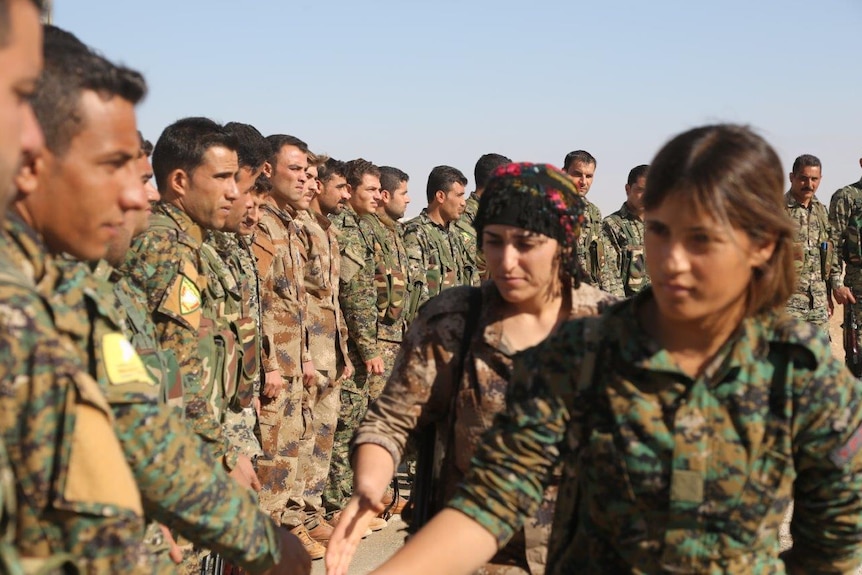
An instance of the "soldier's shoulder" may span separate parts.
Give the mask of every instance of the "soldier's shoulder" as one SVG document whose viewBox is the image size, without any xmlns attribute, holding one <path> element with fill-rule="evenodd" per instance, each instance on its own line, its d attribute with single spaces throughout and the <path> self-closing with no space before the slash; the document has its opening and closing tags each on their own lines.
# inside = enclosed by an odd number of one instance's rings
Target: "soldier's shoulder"
<svg viewBox="0 0 862 575">
<path fill-rule="evenodd" d="M 623 300 L 618 297 L 589 284 L 581 283 L 579 287 L 572 290 L 571 317 L 575 318 L 579 317 L 600 315 L 604 310 Z"/>
<path fill-rule="evenodd" d="M 783 311 L 779 313 L 765 315 L 759 321 L 763 322 L 770 348 L 786 358 L 797 366 L 813 371 L 821 363 L 831 356 L 831 346 L 826 333 L 820 328 L 807 321 L 793 317 Z"/>
<path fill-rule="evenodd" d="M 445 290 L 438 295 L 432 298 L 422 306 L 419 313 L 427 320 L 449 314 L 465 314 L 469 311 L 473 294 L 480 289 L 469 286 L 456 286 Z"/>
</svg>

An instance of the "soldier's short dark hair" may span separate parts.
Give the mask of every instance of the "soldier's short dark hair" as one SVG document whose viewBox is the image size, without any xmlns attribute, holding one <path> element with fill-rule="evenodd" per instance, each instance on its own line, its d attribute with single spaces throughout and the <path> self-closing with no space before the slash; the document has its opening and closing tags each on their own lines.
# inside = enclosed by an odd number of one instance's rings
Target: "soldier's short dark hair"
<svg viewBox="0 0 862 575">
<path fill-rule="evenodd" d="M 309 154 L 309 149 L 307 143 L 300 139 L 294 136 L 282 134 L 276 134 L 265 137 L 270 147 L 269 163 L 274 169 L 277 165 L 277 160 L 282 148 L 289 145 L 297 147 L 302 153 Z"/>
<path fill-rule="evenodd" d="M 358 158 L 353 160 L 348 161 L 345 166 L 345 176 L 348 184 L 354 189 L 361 185 L 364 174 L 371 175 L 380 178 L 380 169 L 371 162 L 362 158 Z"/>
<path fill-rule="evenodd" d="M 153 148 L 153 144 L 149 140 L 145 139 L 141 131 L 138 129 L 138 133 L 140 144 L 140 152 L 142 156 L 149 157 L 152 155 Z"/>
<path fill-rule="evenodd" d="M 819 158 L 813 155 L 807 154 L 803 154 L 796 158 L 792 166 L 792 174 L 798 174 L 804 167 L 813 167 L 822 168 L 821 162 Z"/>
<path fill-rule="evenodd" d="M 236 150 L 238 158 L 238 164 L 240 168 L 249 168 L 253 171 L 261 167 L 270 158 L 270 147 L 268 142 L 258 130 L 252 125 L 236 122 L 229 122 L 223 127 L 233 135 L 236 141 Z"/>
<path fill-rule="evenodd" d="M 569 169 L 574 163 L 579 162 L 584 164 L 596 166 L 597 164 L 595 157 L 585 150 L 577 150 L 568 153 L 564 158 L 563 167 L 563 171 L 568 172 Z"/>
<path fill-rule="evenodd" d="M 493 153 L 489 153 L 481 156 L 477 162 L 474 169 L 474 174 L 475 184 L 477 189 L 484 189 L 492 173 L 497 167 L 511 163 L 511 159 L 500 154 Z"/>
<path fill-rule="evenodd" d="M 755 245 L 775 241 L 775 247 L 770 259 L 755 270 L 748 291 L 746 315 L 752 315 L 775 309 L 782 309 L 795 288 L 796 280 L 794 265 L 794 225 L 784 210 L 784 176 L 780 159 L 769 143 L 746 126 L 719 124 L 692 129 L 676 136 L 661 149 L 652 161 L 642 203 L 647 212 L 655 210 L 667 201 L 698 214 L 705 214 L 720 224 L 743 231 Z"/>
<path fill-rule="evenodd" d="M 267 195 L 271 192 L 272 188 L 272 184 L 270 179 L 264 173 L 258 174 L 258 176 L 252 189 L 252 192 L 259 195 Z"/>
<path fill-rule="evenodd" d="M 323 164 L 318 167 L 318 179 L 324 183 L 328 181 L 335 176 L 340 176 L 346 178 L 346 163 L 330 157 Z"/>
<path fill-rule="evenodd" d="M 9 0 L 0 0 L 0 50 L 9 44 L 11 34 L 10 25 L 11 20 L 10 15 L 10 4 Z M 41 13 L 44 9 L 43 2 L 40 0 L 29 0 Z"/>
<path fill-rule="evenodd" d="M 631 186 L 636 183 L 638 179 L 642 177 L 646 177 L 649 169 L 649 165 L 645 164 L 641 164 L 631 169 L 628 175 L 627 181 L 627 185 Z"/>
<path fill-rule="evenodd" d="M 380 176 L 381 190 L 392 192 L 397 189 L 401 182 L 408 182 L 409 178 L 408 174 L 397 168 L 390 166 L 382 166 L 380 169 Z"/>
<path fill-rule="evenodd" d="M 468 180 L 460 170 L 450 166 L 442 165 L 434 167 L 429 175 L 426 188 L 426 194 L 429 205 L 433 202 L 437 191 L 442 191 L 448 194 L 454 184 L 458 183 L 467 186 Z"/>
<path fill-rule="evenodd" d="M 84 91 L 94 91 L 104 98 L 118 97 L 136 105 L 146 94 L 146 82 L 140 73 L 128 68 L 116 65 L 94 52 L 71 33 L 53 26 L 45 26 L 44 45 L 44 69 L 32 101 L 34 112 L 44 135 L 46 147 L 56 155 L 62 155 L 67 149 L 72 139 L 82 129 L 84 120 L 78 108 Z"/>
<path fill-rule="evenodd" d="M 190 175 L 203 163 L 205 153 L 212 147 L 223 147 L 233 150 L 237 149 L 236 138 L 221 125 L 211 119 L 203 117 L 189 117 L 177 121 L 165 128 L 155 146 L 152 159 L 153 169 L 158 188 L 162 191 L 167 190 L 169 173 L 179 169 Z"/>
</svg>

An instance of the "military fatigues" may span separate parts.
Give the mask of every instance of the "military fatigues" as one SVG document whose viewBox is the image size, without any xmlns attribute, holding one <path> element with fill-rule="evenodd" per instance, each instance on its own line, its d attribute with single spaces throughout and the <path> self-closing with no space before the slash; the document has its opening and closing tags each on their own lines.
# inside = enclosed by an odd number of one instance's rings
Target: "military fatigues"
<svg viewBox="0 0 862 575">
<path fill-rule="evenodd" d="M 123 333 L 132 344 L 147 369 L 152 380 L 157 382 L 159 389 L 158 394 L 160 403 L 179 408 L 176 415 L 183 419 L 183 399 L 182 380 L 177 359 L 173 351 L 161 348 L 155 328 L 148 314 L 146 295 L 131 283 L 105 261 L 100 261 L 94 272 L 94 276 L 108 285 L 111 289 L 116 317 L 120 320 Z"/>
<path fill-rule="evenodd" d="M 57 553 L 70 552 L 83 569 L 98 572 L 155 573 L 158 567 L 143 545 L 144 519 L 140 493 L 113 428 L 113 414 L 101 389 L 57 327 L 54 319 L 70 327 L 85 320 L 56 314 L 52 302 L 36 292 L 36 279 L 43 290 L 51 290 L 60 282 L 60 272 L 49 258 L 31 262 L 23 254 L 20 240 L 37 250 L 43 248 L 39 239 L 22 234 L 26 226 L 19 220 L 13 224 L 19 230 L 17 240 L 5 235 L 0 242 L 0 388 L 0 430 L 7 449 L 17 491 L 17 521 L 14 545 L 25 560 L 44 560 Z"/>
<path fill-rule="evenodd" d="M 78 353 L 81 364 L 92 366 L 91 373 L 104 392 L 114 417 L 114 430 L 141 494 L 147 515 L 175 529 L 187 538 L 217 548 L 225 557 L 256 570 L 263 570 L 273 565 L 278 555 L 278 541 L 274 524 L 258 511 L 254 495 L 234 483 L 224 472 L 216 473 L 210 453 L 173 410 L 158 404 L 161 386 L 157 386 L 122 332 L 123 322 L 117 314 L 111 286 L 96 278 L 83 263 L 65 260 L 58 263 L 60 278 L 51 286 L 35 277 L 44 298 L 51 301 L 58 331 L 64 342 Z M 32 231 L 16 225 L 11 219 L 10 235 L 17 240 L 22 258 L 35 269 L 45 266 L 48 259 Z M 165 555 L 158 569 L 169 569 L 172 564 Z M 112 488 L 102 483 L 99 488 Z"/>
<path fill-rule="evenodd" d="M 217 284 L 220 288 L 213 298 L 221 302 L 223 311 L 219 313 L 219 320 L 224 322 L 236 344 L 234 355 L 226 359 L 229 370 L 225 381 L 226 400 L 222 416 L 223 428 L 228 441 L 243 454 L 253 460 L 262 455 L 260 443 L 254 433 L 257 422 L 256 412 L 251 404 L 251 399 L 260 386 L 260 346 L 259 309 L 255 305 L 257 297 L 257 279 L 254 261 L 248 245 L 238 234 L 211 230 L 206 233 L 204 245 L 205 260 L 217 257 L 219 261 L 207 266 L 208 292 Z"/>
<path fill-rule="evenodd" d="M 103 260 L 99 262 L 93 274 L 98 280 L 105 282 L 106 289 L 112 288 L 103 295 L 106 301 L 114 303 L 114 313 L 119 320 L 121 329 L 134 348 L 158 389 L 159 403 L 177 408 L 172 414 L 180 419 L 184 418 L 183 407 L 182 380 L 176 358 L 171 350 L 164 350 L 159 346 L 155 328 L 146 309 L 146 296 L 133 285 L 126 281 L 119 272 Z M 151 521 L 147 526 L 145 541 L 152 553 L 169 553 L 170 547 L 159 524 Z"/>
<path fill-rule="evenodd" d="M 600 276 L 602 289 L 619 297 L 630 297 L 650 284 L 644 257 L 644 224 L 641 218 L 629 210 L 625 202 L 620 209 L 603 220 L 601 239 L 605 265 L 601 266 Z"/>
<path fill-rule="evenodd" d="M 862 254 L 862 239 L 856 234 L 849 234 L 850 228 L 848 224 L 854 215 L 862 213 L 862 178 L 857 182 L 846 186 L 836 191 L 831 198 L 829 212 L 829 219 L 831 238 L 835 253 L 832 259 L 832 266 L 829 279 L 830 287 L 834 290 L 842 286 L 842 270 L 843 272 L 843 285 L 849 287 L 853 292 L 857 299 L 857 304 L 852 306 L 858 325 L 862 325 L 862 306 L 858 302 L 862 302 L 862 257 L 856 254 Z M 858 342 L 862 347 L 862 332 Z"/>
<path fill-rule="evenodd" d="M 454 232 L 451 225 L 444 227 L 432 221 L 427 213 L 427 209 L 423 209 L 419 216 L 408 221 L 404 227 L 404 243 L 410 263 L 410 278 L 414 283 L 411 298 L 410 312 L 413 316 L 421 305 L 447 288 L 459 285 L 469 285 L 472 280 L 471 272 L 465 268 L 463 247 L 460 240 L 460 235 Z"/>
<path fill-rule="evenodd" d="M 478 451 L 469 477 L 449 503 L 487 528 L 502 545 L 535 509 L 542 494 L 542 483 L 561 460 L 564 466 L 549 550 L 548 573 L 784 573 L 852 573 L 862 559 L 862 500 L 856 495 L 862 487 L 862 386 L 832 357 L 824 334 L 809 324 L 773 312 L 745 319 L 700 377 L 692 378 L 679 370 L 667 352 L 640 328 L 639 309 L 653 297 L 650 288 L 599 317 L 569 322 L 559 332 L 518 359 L 512 380 L 510 406 Z M 792 523 L 794 548 L 779 560 L 779 529 L 794 492 L 797 496 Z"/>
<path fill-rule="evenodd" d="M 462 287 L 448 290 L 424 307 L 408 332 L 403 352 L 383 393 L 369 408 L 368 413 L 357 430 L 354 445 L 369 443 L 380 445 L 389 451 L 397 467 L 403 455 L 408 435 L 412 430 L 434 423 L 447 425 L 448 447 L 439 484 L 441 502 L 449 498 L 469 468 L 470 460 L 484 431 L 489 428 L 495 415 L 505 409 L 507 388 L 514 354 L 507 344 L 500 315 L 504 303 L 492 281 L 482 285 L 482 309 L 469 346 L 469 354 L 464 362 L 459 358 L 471 299 L 470 288 Z M 556 483 L 545 491 L 541 509 L 533 511 L 524 531 L 491 562 L 504 571 L 486 568 L 486 572 L 505 573 L 504 565 L 518 565 L 535 573 L 542 573 L 556 490 Z M 596 314 L 615 298 L 591 286 L 583 285 L 572 293 L 572 318 Z M 463 363 L 464 373 L 456 372 Z"/>
<path fill-rule="evenodd" d="M 348 332 L 338 301 L 340 265 L 341 259 L 336 229 L 326 217 L 309 210 L 298 214 L 297 219 L 307 254 L 305 273 L 308 345 L 318 376 L 317 384 L 305 390 L 303 412 L 310 411 L 312 430 L 301 442 L 298 485 L 302 490 L 302 498 L 305 502 L 306 526 L 313 530 L 324 515 L 322 496 L 327 483 L 340 404 L 341 381 L 348 358 L 347 346 Z"/>
<path fill-rule="evenodd" d="M 789 217 L 793 220 L 797 227 L 794 239 L 794 261 L 797 277 L 796 289 L 786 304 L 786 311 L 792 316 L 812 323 L 828 331 L 828 303 L 827 282 L 831 270 L 833 255 L 827 209 L 816 197 L 812 198 L 807 208 L 794 199 L 789 191 L 785 195 L 785 208 Z"/>
<path fill-rule="evenodd" d="M 353 477 L 348 454 L 348 446 L 356 426 L 365 413 L 368 403 L 368 375 L 365 362 L 379 356 L 377 341 L 377 291 L 375 285 L 375 263 L 372 238 L 366 236 L 360 224 L 360 216 L 348 205 L 338 215 L 330 215 L 330 219 L 339 232 L 338 238 L 341 260 L 338 298 L 348 332 L 348 354 L 354 368 L 354 376 L 342 382 L 338 423 L 335 431 L 328 480 L 323 496 L 323 502 L 329 517 L 344 507 L 352 493 Z"/>
<path fill-rule="evenodd" d="M 474 226 L 474 222 L 478 208 L 479 198 L 474 191 L 466 201 L 466 207 L 459 219 L 454 224 L 454 231 L 459 234 L 463 250 L 464 265 L 467 270 L 467 276 L 470 280 L 468 285 L 479 286 L 486 277 L 486 267 L 484 255 L 478 247 L 477 234 Z"/>
<path fill-rule="evenodd" d="M 261 397 L 260 426 L 264 456 L 258 460 L 258 475 L 263 487 L 260 494 L 261 507 L 282 525 L 292 529 L 304 523 L 304 502 L 295 498 L 299 460 L 300 440 L 312 430 L 302 405 L 303 393 L 302 364 L 311 359 L 308 349 L 305 314 L 304 262 L 307 257 L 299 230 L 294 219 L 295 213 L 290 207 L 280 208 L 270 197 L 262 206 L 261 220 L 253 244 L 260 284 L 261 327 L 263 338 L 263 373 L 280 372 L 285 386 L 276 398 Z"/>
<path fill-rule="evenodd" d="M 149 313 L 155 326 L 160 346 L 173 351 L 178 360 L 183 384 L 185 415 L 193 430 L 209 445 L 216 460 L 222 461 L 229 470 L 234 468 L 239 452 L 228 443 L 221 426 L 220 414 L 213 409 L 213 399 L 219 392 L 215 327 L 212 319 L 214 312 L 207 309 L 202 297 L 208 284 L 202 254 L 203 230 L 180 209 L 170 204 L 162 202 L 155 205 L 149 228 L 135 239 L 125 261 L 120 267 L 120 271 L 135 288 L 146 294 Z"/>
<path fill-rule="evenodd" d="M 585 205 L 584 220 L 577 240 L 576 249 L 578 265 L 584 273 L 583 280 L 592 285 L 597 286 L 602 285 L 601 271 L 605 264 L 604 246 L 602 240 L 602 215 L 597 206 L 582 196 Z"/>
<path fill-rule="evenodd" d="M 376 340 L 378 352 L 384 363 L 384 374 L 369 374 L 367 380 L 369 400 L 373 401 L 379 396 L 391 373 L 409 321 L 409 277 L 410 269 L 399 223 L 384 215 L 368 215 L 360 219 L 360 227 L 365 235 L 372 243 L 375 264 L 374 283 L 376 290 Z"/>
</svg>

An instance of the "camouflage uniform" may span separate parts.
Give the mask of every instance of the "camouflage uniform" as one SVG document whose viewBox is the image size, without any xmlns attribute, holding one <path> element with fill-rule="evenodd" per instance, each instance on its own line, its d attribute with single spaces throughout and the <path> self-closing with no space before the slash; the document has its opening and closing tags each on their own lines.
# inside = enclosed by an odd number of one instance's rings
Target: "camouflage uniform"
<svg viewBox="0 0 862 575">
<path fill-rule="evenodd" d="M 111 286 L 111 294 L 115 307 L 114 312 L 121 322 L 123 333 L 132 344 L 153 380 L 159 384 L 159 403 L 179 408 L 183 408 L 182 378 L 174 351 L 162 349 L 158 342 L 156 331 L 147 311 L 146 295 L 123 277 L 121 273 L 102 260 L 93 273 L 95 277 Z M 179 409 L 176 416 L 184 418 L 183 412 Z"/>
<path fill-rule="evenodd" d="M 93 366 L 90 373 L 104 392 L 114 418 L 114 430 L 140 492 L 147 515 L 175 529 L 191 540 L 214 547 L 226 557 L 257 571 L 272 567 L 278 556 L 278 542 L 275 526 L 259 511 L 253 494 L 235 484 L 225 473 L 214 473 L 214 462 L 205 446 L 171 409 L 158 404 L 159 389 L 128 341 L 121 333 L 122 320 L 116 313 L 112 287 L 95 277 L 84 263 L 67 260 L 58 262 L 59 277 L 50 285 L 38 277 L 34 278 L 43 297 L 50 302 L 59 334 L 68 349 L 76 350 L 80 364 Z M 8 231 L 18 247 L 21 260 L 34 269 L 45 268 L 50 261 L 33 232 L 12 220 Z M 159 573 L 173 565 L 166 556 L 160 558 Z"/>
<path fill-rule="evenodd" d="M 786 304 L 786 311 L 792 316 L 813 323 L 828 332 L 828 305 L 827 280 L 831 270 L 833 253 L 830 242 L 830 229 L 826 207 L 816 197 L 812 198 L 807 208 L 794 199 L 788 191 L 785 195 L 785 208 L 788 215 L 797 226 L 794 242 L 794 261 L 797 279 L 796 289 Z"/>
<path fill-rule="evenodd" d="M 0 431 L 7 450 L 17 492 L 17 519 L 14 546 L 24 560 L 46 560 L 56 553 L 66 552 L 76 557 L 81 568 L 94 572 L 155 573 L 159 569 L 143 545 L 144 519 L 140 493 L 113 429 L 113 413 L 100 388 L 55 326 L 54 319 L 71 324 L 81 319 L 55 315 L 51 301 L 37 294 L 33 275 L 44 290 L 52 290 L 60 278 L 60 271 L 47 259 L 30 263 L 14 240 L 5 235 L 0 246 L 0 315 L 3 325 L 0 334 Z M 39 238 L 22 238 L 41 249 Z M 17 217 L 9 213 L 7 226 Z"/>
<path fill-rule="evenodd" d="M 544 481 L 561 461 L 563 470 L 548 557 L 548 575 L 567 573 L 800 573 L 853 573 L 862 559 L 862 498 L 856 497 L 862 485 L 862 387 L 831 354 L 824 334 L 810 324 L 773 312 L 745 319 L 700 376 L 693 378 L 680 371 L 666 350 L 641 328 L 640 310 L 653 296 L 649 288 L 598 317 L 570 322 L 543 343 L 525 353 L 514 366 L 509 407 L 479 448 L 470 473 L 449 504 L 477 521 L 503 544 L 538 507 Z M 794 492 L 797 496 L 791 526 L 794 548 L 779 559 L 779 529 Z"/>
<path fill-rule="evenodd" d="M 629 211 L 625 202 L 620 209 L 603 220 L 602 225 L 602 242 L 605 265 L 601 265 L 601 286 L 603 290 L 621 297 L 629 297 L 646 287 L 650 282 L 644 259 L 644 224 L 641 218 Z"/>
<path fill-rule="evenodd" d="M 203 317 L 205 303 L 202 298 L 207 285 L 201 253 L 203 236 L 203 230 L 180 209 L 170 204 L 162 202 L 155 205 L 149 228 L 134 240 L 131 249 L 119 270 L 135 288 L 146 294 L 147 306 L 162 348 L 172 350 L 178 359 L 182 380 L 186 418 L 193 430 L 209 445 L 216 460 L 223 461 L 227 469 L 233 469 L 239 452 L 227 443 L 220 421 L 220 414 L 213 409 L 212 398 L 217 393 L 215 367 L 215 337 L 211 310 Z"/>
<path fill-rule="evenodd" d="M 340 265 L 341 260 L 336 227 L 325 217 L 310 210 L 300 213 L 297 217 L 307 254 L 305 281 L 309 348 L 318 376 L 318 384 L 306 390 L 303 409 L 311 412 L 312 433 L 300 443 L 299 484 L 305 504 L 306 526 L 313 530 L 324 515 L 322 496 L 328 479 L 335 432 L 338 421 L 342 378 L 345 367 L 349 361 L 347 348 L 348 332 L 338 301 Z"/>
<path fill-rule="evenodd" d="M 235 390 L 232 397 L 228 397 L 222 417 L 224 431 L 228 441 L 242 453 L 254 461 L 263 453 L 259 442 L 254 433 L 257 422 L 256 413 L 250 399 L 260 387 L 260 346 L 259 309 L 252 306 L 257 294 L 257 279 L 253 258 L 246 243 L 237 234 L 210 230 L 206 235 L 203 249 L 212 248 L 219 260 L 212 266 L 208 266 L 208 286 L 219 285 L 224 295 L 216 294 L 224 303 L 224 312 L 219 315 L 223 320 L 227 320 L 231 335 L 236 340 L 238 357 L 228 376 L 237 380 L 230 388 Z"/>
<path fill-rule="evenodd" d="M 402 457 L 410 431 L 434 423 L 444 423 L 449 443 L 438 488 L 443 502 L 449 498 L 469 468 L 470 460 L 485 430 L 489 428 L 495 415 L 505 409 L 508 382 L 510 378 L 514 353 L 507 345 L 500 314 L 504 304 L 494 284 L 490 281 L 479 288 L 460 287 L 448 290 L 424 307 L 408 332 L 403 352 L 383 393 L 371 406 L 357 431 L 354 444 L 373 443 L 388 449 L 397 467 Z M 531 513 L 532 518 L 524 530 L 491 561 L 496 568 L 486 567 L 487 573 L 504 573 L 513 563 L 536 574 L 542 573 L 557 486 L 553 484 L 546 489 L 540 510 Z M 583 285 L 572 293 L 571 319 L 595 314 L 617 299 L 591 286 Z M 469 292 L 474 289 L 482 289 L 482 310 L 473 334 L 463 374 L 452 372 L 462 363 L 459 357 L 470 303 Z"/>
<path fill-rule="evenodd" d="M 338 300 L 348 332 L 348 356 L 355 370 L 352 378 L 343 380 L 341 388 L 339 414 L 333 442 L 328 481 L 323 494 L 323 501 L 328 518 L 345 506 L 353 490 L 353 477 L 348 454 L 349 444 L 356 426 L 365 413 L 368 403 L 368 375 L 365 362 L 380 356 L 377 344 L 377 292 L 375 286 L 375 264 L 372 238 L 365 236 L 364 227 L 360 227 L 360 217 L 348 204 L 339 214 L 328 217 L 339 231 L 338 240 L 341 260 Z"/>
<path fill-rule="evenodd" d="M 294 220 L 295 212 L 289 207 L 280 209 L 270 197 L 261 207 L 261 219 L 253 244 L 260 284 L 261 326 L 263 337 L 263 373 L 279 372 L 285 384 L 283 389 L 276 398 L 261 397 L 260 428 L 264 455 L 258 461 L 258 474 L 263 487 L 260 494 L 261 507 L 282 525 L 292 529 L 304 523 L 304 501 L 296 500 L 292 493 L 296 490 L 300 440 L 311 432 L 310 419 L 303 411 L 302 363 L 310 360 L 307 342 L 305 313 L 304 263 L 307 256 L 301 238 L 301 233 Z"/>
<path fill-rule="evenodd" d="M 370 374 L 367 379 L 367 387 L 370 401 L 375 400 L 382 391 L 391 372 L 409 321 L 409 264 L 399 224 L 384 214 L 366 216 L 360 219 L 360 227 L 365 237 L 371 240 L 375 263 L 374 280 L 376 291 L 376 336 L 378 352 L 384 363 L 384 374 Z"/>
<path fill-rule="evenodd" d="M 469 285 L 478 287 L 486 276 L 486 266 L 483 252 L 478 248 L 477 233 L 474 226 L 474 222 L 478 208 L 479 198 L 474 191 L 466 201 L 466 207 L 459 219 L 454 222 L 454 231 L 459 235 L 463 249 L 463 254 L 466 277 L 470 278 Z"/>
<path fill-rule="evenodd" d="M 99 262 L 93 273 L 94 277 L 106 283 L 106 289 L 112 288 L 104 294 L 106 301 L 114 300 L 114 312 L 127 339 L 131 342 L 153 381 L 157 383 L 159 403 L 177 408 L 173 415 L 181 419 L 184 418 L 183 405 L 182 380 L 177 359 L 171 350 L 164 350 L 160 348 L 154 326 L 149 317 L 146 306 L 146 295 L 125 280 L 119 272 L 104 260 Z M 159 524 L 151 521 L 146 528 L 145 542 L 153 554 L 167 553 L 171 550 Z"/>
<path fill-rule="evenodd" d="M 25 575 L 25 570 L 15 545 L 16 531 L 16 497 L 15 476 L 4 445 L 0 440 L 0 525 L 2 529 L 0 533 L 0 573 L 7 575 Z M 70 558 L 70 567 L 74 565 Z M 0 286 L 4 281 L 0 279 Z"/>
<path fill-rule="evenodd" d="M 602 215 L 597 206 L 582 196 L 584 202 L 586 206 L 584 217 L 576 248 L 579 266 L 584 273 L 583 280 L 592 285 L 598 286 L 602 285 L 601 272 L 605 264 L 604 248 L 601 236 L 602 232 Z"/>
<path fill-rule="evenodd" d="M 464 250 L 460 240 L 460 235 L 454 232 L 451 224 L 444 227 L 432 221 L 427 213 L 427 209 L 423 209 L 419 216 L 406 222 L 404 229 L 404 243 L 410 263 L 410 277 L 414 284 L 411 296 L 410 315 L 414 315 L 421 305 L 447 288 L 459 285 L 469 285 L 472 280 L 465 268 Z"/>
<path fill-rule="evenodd" d="M 859 244 L 859 239 L 853 237 L 848 245 L 847 238 L 848 223 L 854 210 L 862 210 L 862 178 L 857 182 L 846 186 L 836 191 L 831 198 L 829 212 L 829 222 L 831 230 L 831 238 L 835 253 L 833 258 L 829 281 L 831 289 L 835 290 L 842 286 L 842 270 L 843 272 L 843 285 L 851 289 L 859 302 L 862 295 L 862 261 L 858 261 L 854 258 L 848 262 L 848 247 L 855 242 Z M 858 303 L 852 307 L 858 325 L 862 325 L 862 307 Z M 862 331 L 857 341 L 862 347 Z"/>
</svg>

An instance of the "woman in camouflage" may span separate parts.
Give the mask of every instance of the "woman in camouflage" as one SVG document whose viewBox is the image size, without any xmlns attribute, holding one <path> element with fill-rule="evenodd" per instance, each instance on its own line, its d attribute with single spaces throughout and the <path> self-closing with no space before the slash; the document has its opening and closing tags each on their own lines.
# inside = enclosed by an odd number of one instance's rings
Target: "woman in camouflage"
<svg viewBox="0 0 862 575">
<path fill-rule="evenodd" d="M 377 573 L 468 573 L 496 551 L 537 507 L 543 484 L 559 461 L 564 465 L 548 555 L 548 573 L 854 573 L 862 553 L 862 385 L 831 355 L 826 337 L 808 323 L 786 317 L 781 310 L 794 287 L 792 225 L 782 209 L 783 171 L 776 153 L 764 140 L 745 127 L 722 125 L 693 129 L 672 139 L 653 160 L 645 191 L 645 247 L 653 286 L 596 318 L 572 321 L 516 361 L 507 412 L 498 418 L 478 450 L 469 474 L 445 509 Z M 793 497 L 792 549 L 780 554 L 779 527 Z"/>
<path fill-rule="evenodd" d="M 445 503 L 468 470 L 469 462 L 484 431 L 491 425 L 494 415 L 504 409 L 514 353 L 535 345 L 569 319 L 596 314 L 616 298 L 577 281 L 573 253 L 584 204 L 568 176 L 547 165 L 511 164 L 496 169 L 482 194 L 475 224 L 491 279 L 480 288 L 462 287 L 448 289 L 424 306 L 409 331 L 387 386 L 368 412 L 354 438 L 355 495 L 347 508 L 329 545 L 327 560 L 330 574 L 345 573 L 366 519 L 381 509 L 380 499 L 404 451 L 408 435 L 436 423 L 447 446 L 434 498 Z M 557 485 L 545 488 L 539 508 L 479 573 L 500 575 L 543 574 Z M 355 527 L 347 527 L 358 513 L 359 520 Z"/>
</svg>

